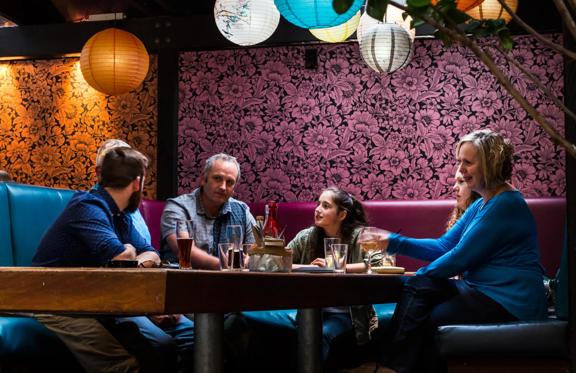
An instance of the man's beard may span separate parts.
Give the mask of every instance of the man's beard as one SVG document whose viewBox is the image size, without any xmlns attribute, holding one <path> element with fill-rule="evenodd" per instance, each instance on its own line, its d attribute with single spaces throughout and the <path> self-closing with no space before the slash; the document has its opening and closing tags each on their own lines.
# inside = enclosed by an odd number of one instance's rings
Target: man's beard
<svg viewBox="0 0 576 373">
<path fill-rule="evenodd" d="M 136 191 L 131 194 L 131 195 L 127 206 L 124 211 L 130 213 L 131 213 L 135 212 L 138 208 L 142 199 L 142 192 L 140 191 Z"/>
</svg>

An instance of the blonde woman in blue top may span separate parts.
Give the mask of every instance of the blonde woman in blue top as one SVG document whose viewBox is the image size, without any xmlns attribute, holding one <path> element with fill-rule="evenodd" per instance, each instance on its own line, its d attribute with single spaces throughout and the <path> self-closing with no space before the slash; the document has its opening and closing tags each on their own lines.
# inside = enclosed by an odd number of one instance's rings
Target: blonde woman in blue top
<svg viewBox="0 0 576 373">
<path fill-rule="evenodd" d="M 432 262 L 406 281 L 392 320 L 393 335 L 391 348 L 384 351 L 383 362 L 387 368 L 378 365 L 364 366 L 354 371 L 387 372 L 413 372 L 425 367 L 430 370 L 437 366 L 432 337 L 436 327 L 441 325 L 469 323 L 491 323 L 518 320 L 538 320 L 546 317 L 546 301 L 542 278 L 543 269 L 540 263 L 536 227 L 533 217 L 521 193 L 506 181 L 511 178 L 513 146 L 500 135 L 489 130 L 479 130 L 464 136 L 457 146 L 458 169 L 467 185 L 481 196 L 444 235 L 437 239 L 416 239 L 394 234 L 382 234 L 379 238 L 383 250 Z M 450 277 L 463 273 L 463 280 L 455 280 Z"/>
</svg>

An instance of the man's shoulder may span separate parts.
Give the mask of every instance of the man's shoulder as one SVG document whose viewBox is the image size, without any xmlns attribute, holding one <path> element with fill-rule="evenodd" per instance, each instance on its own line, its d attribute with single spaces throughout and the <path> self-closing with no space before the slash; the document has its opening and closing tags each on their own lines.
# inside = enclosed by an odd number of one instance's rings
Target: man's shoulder
<svg viewBox="0 0 576 373">
<path fill-rule="evenodd" d="M 247 203 L 244 202 L 233 198 L 231 197 L 228 201 L 231 205 L 240 206 L 245 209 L 248 208 L 249 208 L 247 204 Z"/>
<path fill-rule="evenodd" d="M 83 191 L 79 191 L 74 194 L 65 210 L 69 213 L 76 214 L 92 214 L 101 211 L 109 211 L 110 209 L 105 199 L 98 195 L 93 193 Z"/>
<path fill-rule="evenodd" d="M 179 205 L 184 205 L 195 204 L 197 199 L 197 189 L 190 193 L 182 194 L 176 197 L 172 198 L 168 198 L 166 201 L 167 204 L 171 203 Z"/>
</svg>

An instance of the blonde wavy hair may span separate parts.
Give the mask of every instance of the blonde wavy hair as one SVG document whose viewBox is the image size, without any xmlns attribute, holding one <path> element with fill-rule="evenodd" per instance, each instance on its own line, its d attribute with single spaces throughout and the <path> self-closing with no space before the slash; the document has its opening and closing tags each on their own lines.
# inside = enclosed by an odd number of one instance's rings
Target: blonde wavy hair
<svg viewBox="0 0 576 373">
<path fill-rule="evenodd" d="M 510 141 L 494 131 L 487 129 L 475 131 L 464 136 L 460 140 L 456 149 L 456 154 L 458 154 L 461 146 L 465 143 L 471 143 L 478 151 L 484 178 L 484 187 L 489 190 L 492 190 L 503 184 L 511 178 L 513 166 L 513 157 L 514 149 Z"/>
</svg>

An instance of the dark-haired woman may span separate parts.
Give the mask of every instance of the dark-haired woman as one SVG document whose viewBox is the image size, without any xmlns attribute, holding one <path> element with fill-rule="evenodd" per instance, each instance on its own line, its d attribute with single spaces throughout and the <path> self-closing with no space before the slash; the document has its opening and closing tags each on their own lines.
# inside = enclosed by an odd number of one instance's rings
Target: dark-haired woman
<svg viewBox="0 0 576 373">
<path fill-rule="evenodd" d="M 293 250 L 293 264 L 315 264 L 323 267 L 326 263 L 324 257 L 324 237 L 339 237 L 341 242 L 349 245 L 346 272 L 365 272 L 364 255 L 358 244 L 358 237 L 362 230 L 367 224 L 365 213 L 361 203 L 345 191 L 334 187 L 326 188 L 321 194 L 314 215 L 314 225 L 299 232 L 296 236 L 287 246 Z M 339 336 L 353 331 L 358 344 L 366 344 L 370 339 L 370 334 L 377 326 L 378 322 L 372 305 L 364 306 L 338 307 L 324 308 L 322 313 L 323 325 L 323 345 L 322 352 L 324 361 L 327 358 L 332 341 Z"/>
<path fill-rule="evenodd" d="M 366 266 L 363 261 L 363 256 L 358 243 L 358 237 L 363 227 L 367 225 L 364 211 L 360 202 L 346 192 L 334 187 L 330 187 L 322 191 L 314 215 L 314 225 L 299 232 L 296 236 L 287 246 L 293 250 L 293 264 L 314 264 L 320 266 L 325 266 L 324 251 L 324 237 L 339 237 L 341 242 L 349 245 L 346 272 L 366 272 Z M 335 338 L 344 334 L 353 334 L 358 344 L 364 344 L 369 342 L 371 332 L 377 327 L 378 321 L 372 305 L 364 306 L 340 307 L 324 308 L 322 316 L 323 324 L 322 358 L 326 362 L 332 342 Z M 251 328 L 267 335 L 279 335 L 283 332 L 292 333 L 297 325 L 296 316 L 297 310 L 280 310 L 278 311 L 248 311 L 242 313 Z"/>
</svg>

